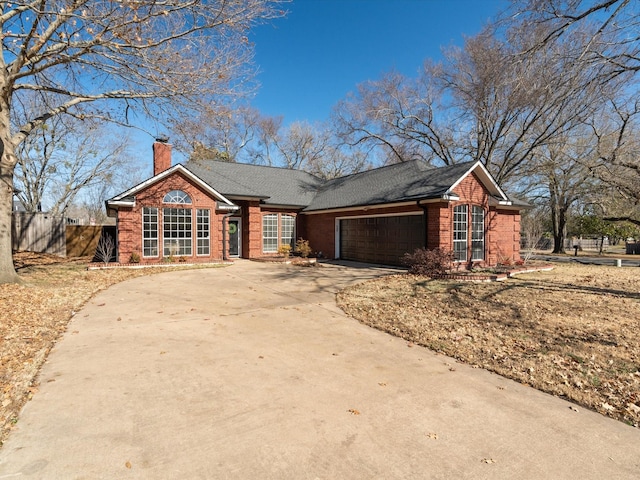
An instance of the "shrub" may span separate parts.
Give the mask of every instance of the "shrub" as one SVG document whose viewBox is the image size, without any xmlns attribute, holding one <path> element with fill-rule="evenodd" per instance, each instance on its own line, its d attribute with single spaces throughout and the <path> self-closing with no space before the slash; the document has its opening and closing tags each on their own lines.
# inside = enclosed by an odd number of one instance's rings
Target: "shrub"
<svg viewBox="0 0 640 480">
<path fill-rule="evenodd" d="M 283 244 L 278 247 L 278 254 L 286 258 L 288 258 L 290 254 L 291 250 L 291 246 L 286 244 Z"/>
<path fill-rule="evenodd" d="M 112 236 L 107 234 L 102 236 L 101 237 L 96 248 L 95 257 L 106 265 L 111 261 L 115 250 L 115 242 Z"/>
<path fill-rule="evenodd" d="M 408 273 L 416 275 L 434 276 L 446 273 L 449 269 L 454 259 L 454 254 L 450 251 L 446 251 L 439 248 L 428 250 L 424 248 L 420 248 L 411 253 L 405 253 L 401 260 L 402 264 L 409 268 Z"/>
<path fill-rule="evenodd" d="M 129 259 L 129 263 L 139 263 L 140 261 L 140 256 L 138 253 L 134 252 L 132 252 Z"/>
<path fill-rule="evenodd" d="M 300 254 L 301 258 L 306 258 L 310 255 L 311 251 L 311 249 L 308 240 L 304 240 L 303 238 L 299 238 L 296 242 L 296 246 L 295 251 Z"/>
</svg>

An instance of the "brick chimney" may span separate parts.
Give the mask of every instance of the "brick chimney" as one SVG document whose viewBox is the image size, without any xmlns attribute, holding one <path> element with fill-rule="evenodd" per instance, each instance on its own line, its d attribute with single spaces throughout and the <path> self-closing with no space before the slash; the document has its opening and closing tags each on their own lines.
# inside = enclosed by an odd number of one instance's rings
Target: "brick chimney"
<svg viewBox="0 0 640 480">
<path fill-rule="evenodd" d="M 168 137 L 158 137 L 153 145 L 153 172 L 154 176 L 170 168 L 171 166 L 171 153 L 172 145 L 168 143 Z"/>
</svg>

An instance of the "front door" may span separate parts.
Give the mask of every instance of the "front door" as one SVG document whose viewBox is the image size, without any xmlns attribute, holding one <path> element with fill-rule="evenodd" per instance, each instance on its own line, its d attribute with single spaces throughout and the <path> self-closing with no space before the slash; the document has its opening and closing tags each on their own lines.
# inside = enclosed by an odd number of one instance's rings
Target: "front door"
<svg viewBox="0 0 640 480">
<path fill-rule="evenodd" d="M 240 257 L 241 253 L 241 218 L 230 218 L 228 222 L 229 255 L 231 257 Z"/>
</svg>

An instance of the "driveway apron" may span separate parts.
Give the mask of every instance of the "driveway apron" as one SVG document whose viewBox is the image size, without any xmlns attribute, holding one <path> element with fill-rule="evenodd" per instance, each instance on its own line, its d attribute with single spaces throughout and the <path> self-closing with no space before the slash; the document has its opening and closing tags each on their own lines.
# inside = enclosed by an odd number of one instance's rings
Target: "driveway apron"
<svg viewBox="0 0 640 480">
<path fill-rule="evenodd" d="M 503 479 L 627 479 L 640 477 L 640 431 L 585 409 L 482 370 L 473 368 L 363 325 L 345 315 L 335 306 L 335 292 L 347 284 L 388 273 L 385 269 L 330 266 L 309 268 L 240 261 L 229 267 L 171 272 L 137 278 L 114 286 L 94 297 L 74 318 L 41 371 L 39 390 L 25 407 L 16 426 L 0 452 L 0 478 L 71 479 Z"/>
</svg>

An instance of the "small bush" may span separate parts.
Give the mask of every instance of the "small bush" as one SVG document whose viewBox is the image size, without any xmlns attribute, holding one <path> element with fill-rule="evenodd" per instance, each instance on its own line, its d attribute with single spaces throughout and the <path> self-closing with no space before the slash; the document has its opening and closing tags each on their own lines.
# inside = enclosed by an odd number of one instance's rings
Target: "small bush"
<svg viewBox="0 0 640 480">
<path fill-rule="evenodd" d="M 134 252 L 132 252 L 129 259 L 129 263 L 139 263 L 140 261 L 140 256 L 138 253 Z"/>
<path fill-rule="evenodd" d="M 107 234 L 102 236 L 99 241 L 96 250 L 95 257 L 101 261 L 106 265 L 112 260 L 115 249 L 115 242 L 112 236 Z"/>
<path fill-rule="evenodd" d="M 402 264 L 409 268 L 409 273 L 416 275 L 434 276 L 446 273 L 450 268 L 454 258 L 453 252 L 443 250 L 439 248 L 428 250 L 424 248 L 420 248 L 411 253 L 406 253 L 401 259 Z"/>
<path fill-rule="evenodd" d="M 288 258 L 291 252 L 291 246 L 286 244 L 283 244 L 278 247 L 278 254 L 286 258 Z"/>
<path fill-rule="evenodd" d="M 296 246 L 295 251 L 300 254 L 301 258 L 306 258 L 310 255 L 311 251 L 311 249 L 308 240 L 304 240 L 303 238 L 299 238 L 296 242 Z"/>
</svg>

